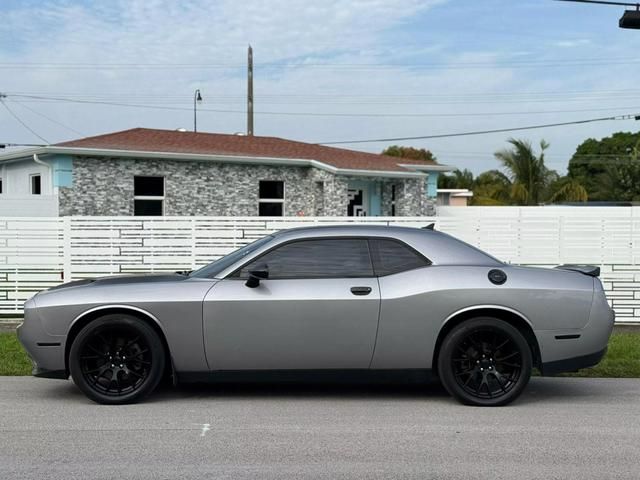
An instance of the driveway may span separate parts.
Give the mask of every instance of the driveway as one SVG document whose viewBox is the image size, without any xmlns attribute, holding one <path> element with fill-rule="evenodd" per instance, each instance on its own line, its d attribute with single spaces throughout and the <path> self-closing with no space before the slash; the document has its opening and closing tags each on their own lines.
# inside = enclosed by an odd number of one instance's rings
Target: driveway
<svg viewBox="0 0 640 480">
<path fill-rule="evenodd" d="M 143 404 L 119 407 L 101 406 L 91 403 L 68 381 L 37 379 L 26 377 L 0 377 L 0 470 L 3 478 L 115 479 L 214 478 L 365 478 L 512 479 L 516 478 L 569 479 L 638 478 L 640 453 L 640 379 L 534 378 L 525 394 L 511 406 L 493 409 L 465 407 L 454 402 L 437 386 L 292 386 L 270 385 L 166 387 Z"/>
</svg>

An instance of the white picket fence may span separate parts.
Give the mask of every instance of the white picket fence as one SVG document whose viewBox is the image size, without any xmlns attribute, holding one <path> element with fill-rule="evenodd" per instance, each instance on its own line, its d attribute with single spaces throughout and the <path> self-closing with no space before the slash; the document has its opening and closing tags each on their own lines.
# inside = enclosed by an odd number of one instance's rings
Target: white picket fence
<svg viewBox="0 0 640 480">
<path fill-rule="evenodd" d="M 20 314 L 24 301 L 38 291 L 66 281 L 89 277 L 116 274 L 186 270 L 197 268 L 257 238 L 277 230 L 298 226 L 355 223 L 420 226 L 435 222 L 436 228 L 462 239 L 505 261 L 517 264 L 551 266 L 563 263 L 586 263 L 599 265 L 603 271 L 601 277 L 620 323 L 640 322 L 640 208 L 616 207 L 440 207 L 438 217 L 366 217 L 292 217 L 267 218 L 261 217 L 126 217 L 0 218 L 0 314 Z"/>
</svg>

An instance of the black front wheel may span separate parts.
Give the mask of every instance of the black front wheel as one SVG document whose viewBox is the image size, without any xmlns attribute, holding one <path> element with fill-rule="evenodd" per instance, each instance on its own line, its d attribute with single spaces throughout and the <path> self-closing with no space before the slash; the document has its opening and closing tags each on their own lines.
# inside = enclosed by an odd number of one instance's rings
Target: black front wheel
<svg viewBox="0 0 640 480">
<path fill-rule="evenodd" d="M 122 404 L 136 402 L 152 392 L 157 386 L 163 375 L 165 363 L 165 353 L 161 339 L 152 327 L 135 317 L 121 314 L 110 314 L 92 321 L 79 332 L 70 349 L 69 366 L 71 375 L 75 383 L 90 399 L 102 404 Z"/>
<path fill-rule="evenodd" d="M 438 373 L 443 384 L 449 393 L 464 404 L 480 406 L 498 406 L 510 403 L 520 395 L 530 379 L 532 367 L 532 358 L 531 349 L 520 331 L 508 323 L 494 318 L 484 317 L 469 320 L 455 327 L 446 337 L 441 347 L 438 359 Z"/>
</svg>

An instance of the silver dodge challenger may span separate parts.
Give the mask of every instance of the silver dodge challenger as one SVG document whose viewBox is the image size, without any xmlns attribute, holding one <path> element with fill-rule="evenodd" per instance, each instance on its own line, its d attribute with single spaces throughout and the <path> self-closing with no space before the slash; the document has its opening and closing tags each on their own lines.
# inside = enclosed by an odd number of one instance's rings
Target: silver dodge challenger
<svg viewBox="0 0 640 480">
<path fill-rule="evenodd" d="M 70 282 L 39 293 L 24 303 L 24 322 L 18 329 L 19 338 L 32 360 L 36 377 L 69 378 L 92 400 L 106 404 L 134 403 L 151 393 L 164 377 L 180 382 L 262 379 L 292 380 L 338 378 L 425 381 L 436 375 L 450 394 L 467 405 L 502 406 L 520 396 L 535 367 L 545 376 L 595 365 L 604 356 L 615 316 L 607 302 L 596 266 L 566 265 L 555 268 L 531 268 L 508 265 L 453 237 L 434 230 L 431 225 L 426 228 L 371 226 L 334 226 L 291 229 L 263 237 L 198 270 L 167 275 L 117 276 Z"/>
</svg>

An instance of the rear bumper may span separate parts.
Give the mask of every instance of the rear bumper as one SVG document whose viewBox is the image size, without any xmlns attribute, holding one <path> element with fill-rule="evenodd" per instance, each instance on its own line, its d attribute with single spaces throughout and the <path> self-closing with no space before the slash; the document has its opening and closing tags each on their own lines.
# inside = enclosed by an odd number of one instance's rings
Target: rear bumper
<svg viewBox="0 0 640 480">
<path fill-rule="evenodd" d="M 540 349 L 541 357 L 540 369 L 544 375 L 552 375 L 558 373 L 578 370 L 596 365 L 605 355 L 609 339 L 612 332 L 615 320 L 615 312 L 610 308 L 603 291 L 596 291 L 593 299 L 589 320 L 583 329 L 547 330 L 540 330 L 535 332 Z"/>
<path fill-rule="evenodd" d="M 541 366 L 541 373 L 545 376 L 551 376 L 559 373 L 576 371 L 580 369 L 591 367 L 599 363 L 605 355 L 607 351 L 607 348 L 594 353 L 586 355 L 551 362 L 543 363 Z"/>
</svg>

